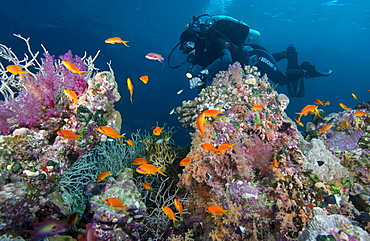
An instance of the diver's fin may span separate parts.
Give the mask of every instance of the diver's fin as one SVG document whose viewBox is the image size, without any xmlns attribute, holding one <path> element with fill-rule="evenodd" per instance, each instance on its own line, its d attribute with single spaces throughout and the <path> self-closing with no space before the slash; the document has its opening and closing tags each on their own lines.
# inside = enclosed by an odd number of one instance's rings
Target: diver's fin
<svg viewBox="0 0 370 241">
<path fill-rule="evenodd" d="M 301 68 L 306 71 L 305 77 L 309 78 L 318 77 L 322 77 L 331 75 L 333 71 L 331 70 L 317 71 L 315 67 L 315 66 L 308 62 L 303 62 L 302 64 L 301 62 L 300 68 Z"/>
<path fill-rule="evenodd" d="M 288 92 L 289 97 L 298 97 L 300 98 L 304 96 L 304 92 L 305 90 L 304 85 L 304 81 L 302 77 L 294 81 L 288 82 L 287 86 Z"/>
</svg>

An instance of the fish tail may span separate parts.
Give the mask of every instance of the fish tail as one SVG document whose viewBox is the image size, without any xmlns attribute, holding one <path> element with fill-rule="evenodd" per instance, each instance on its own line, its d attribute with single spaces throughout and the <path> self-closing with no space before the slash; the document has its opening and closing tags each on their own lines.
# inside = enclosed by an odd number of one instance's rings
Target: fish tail
<svg viewBox="0 0 370 241">
<path fill-rule="evenodd" d="M 166 175 L 162 172 L 162 170 L 165 166 L 164 164 L 162 167 L 158 168 L 158 173 L 163 174 L 161 175 L 168 176 Z"/>
<path fill-rule="evenodd" d="M 230 210 L 224 210 L 224 215 L 228 217 L 229 219 L 230 217 L 228 214 L 229 211 L 232 211 Z"/>
<path fill-rule="evenodd" d="M 127 47 L 131 47 L 125 42 L 122 43 Z"/>
</svg>

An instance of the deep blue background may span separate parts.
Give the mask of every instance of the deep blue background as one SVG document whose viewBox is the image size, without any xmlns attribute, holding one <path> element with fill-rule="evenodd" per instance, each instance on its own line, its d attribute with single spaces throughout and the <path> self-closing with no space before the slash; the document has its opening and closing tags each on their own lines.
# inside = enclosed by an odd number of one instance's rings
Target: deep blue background
<svg viewBox="0 0 370 241">
<path fill-rule="evenodd" d="M 291 103 L 287 111 L 290 117 L 295 117 L 295 113 L 308 104 L 312 104 L 315 99 L 330 100 L 332 104 L 324 109 L 328 112 L 337 112 L 341 110 L 337 103 L 342 102 L 352 108 L 357 102 L 350 96 L 353 91 L 361 101 L 369 101 L 370 37 L 370 0 L 337 0 L 332 1 L 320 0 L 301 1 L 283 0 L 262 0 L 248 1 L 244 0 L 214 1 L 187 0 L 165 1 L 142 0 L 130 1 L 115 0 L 107 1 L 82 0 L 68 1 L 13 0 L 2 3 L 0 11 L 0 43 L 10 46 L 20 56 L 26 51 L 24 43 L 11 34 L 18 33 L 25 37 L 30 37 L 33 50 L 41 50 L 40 44 L 44 45 L 52 55 L 59 56 L 70 50 L 82 57 L 85 51 L 92 56 L 99 50 L 102 51 L 95 65 L 102 70 L 108 70 L 106 63 L 111 60 L 122 97 L 115 107 L 122 113 L 123 125 L 122 133 L 130 133 L 140 128 L 149 130 L 157 121 L 161 127 L 165 121 L 170 126 L 176 126 L 177 132 L 174 137 L 178 145 L 187 145 L 190 140 L 187 130 L 181 127 L 175 115 L 170 116 L 169 112 L 173 107 L 181 105 L 181 101 L 194 98 L 197 92 L 188 89 L 188 83 L 184 76 L 187 65 L 175 70 L 158 62 L 145 59 L 145 54 L 153 52 L 162 54 L 167 59 L 171 50 L 177 43 L 185 25 L 192 20 L 192 16 L 204 13 L 217 14 L 226 14 L 242 20 L 262 33 L 261 44 L 272 52 L 280 52 L 293 43 L 299 52 L 300 62 L 308 61 L 316 65 L 318 69 L 333 69 L 334 73 L 330 77 L 324 78 L 306 79 L 306 97 L 291 99 Z M 117 36 L 129 41 L 130 49 L 120 44 L 112 45 L 104 43 L 105 38 Z M 134 105 L 130 103 L 126 83 L 128 76 L 132 79 L 134 86 Z M 180 63 L 185 59 L 177 51 L 173 58 L 173 65 Z M 145 86 L 138 78 L 142 75 L 149 75 L 149 83 Z M 278 87 L 278 92 L 286 92 L 286 87 Z M 185 89 L 181 96 L 175 93 L 180 89 Z M 309 121 L 307 117 L 301 120 Z"/>
</svg>

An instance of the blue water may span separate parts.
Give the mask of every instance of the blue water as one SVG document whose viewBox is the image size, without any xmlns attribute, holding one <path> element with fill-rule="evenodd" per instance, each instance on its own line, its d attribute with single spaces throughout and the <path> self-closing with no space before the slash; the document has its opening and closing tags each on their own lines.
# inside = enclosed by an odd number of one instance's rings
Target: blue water
<svg viewBox="0 0 370 241">
<path fill-rule="evenodd" d="M 157 62 L 145 59 L 144 55 L 150 52 L 160 53 L 166 58 L 178 41 L 185 24 L 191 22 L 192 16 L 204 13 L 217 14 L 226 14 L 242 20 L 262 33 L 261 44 L 271 52 L 279 52 L 285 49 L 289 44 L 293 44 L 299 52 L 299 60 L 312 62 L 319 69 L 333 69 L 334 73 L 330 77 L 322 78 L 306 79 L 306 94 L 304 98 L 293 98 L 287 111 L 289 116 L 295 117 L 295 113 L 308 104 L 312 104 L 315 99 L 329 100 L 332 104 L 324 108 L 328 112 L 337 112 L 341 110 L 337 103 L 342 102 L 351 108 L 357 103 L 350 95 L 354 92 L 362 102 L 369 100 L 370 38 L 370 0 L 319 0 L 301 1 L 283 0 L 279 1 L 271 0 L 223 0 L 203 1 L 197 0 L 153 1 L 146 0 L 126 1 L 113 0 L 109 1 L 86 0 L 66 1 L 34 1 L 16 0 L 3 2 L 0 11 L 0 42 L 9 46 L 20 56 L 26 51 L 24 43 L 11 34 L 18 33 L 25 37 L 30 37 L 33 50 L 41 50 L 40 44 L 44 45 L 52 55 L 58 56 L 70 50 L 81 57 L 86 50 L 92 56 L 99 50 L 102 51 L 95 65 L 102 70 L 108 70 L 106 63 L 111 60 L 122 97 L 115 107 L 121 112 L 123 121 L 122 132 L 130 133 L 138 129 L 150 129 L 156 122 L 160 125 L 176 126 L 177 133 L 173 136 L 178 144 L 183 146 L 190 143 L 189 130 L 182 128 L 175 115 L 169 116 L 170 109 L 181 105 L 182 100 L 193 99 L 197 93 L 188 88 L 188 83 L 184 75 L 187 65 L 174 70 Z M 117 36 L 129 41 L 130 49 L 119 44 L 113 45 L 105 44 L 104 39 Z M 130 103 L 126 83 L 128 76 L 132 79 L 135 87 L 134 104 Z M 180 63 L 185 59 L 177 52 L 173 56 L 173 65 Z M 146 86 L 137 78 L 142 75 L 149 75 L 149 82 Z M 278 92 L 286 92 L 286 87 L 277 87 Z M 185 89 L 181 96 L 175 93 L 180 89 Z"/>
</svg>

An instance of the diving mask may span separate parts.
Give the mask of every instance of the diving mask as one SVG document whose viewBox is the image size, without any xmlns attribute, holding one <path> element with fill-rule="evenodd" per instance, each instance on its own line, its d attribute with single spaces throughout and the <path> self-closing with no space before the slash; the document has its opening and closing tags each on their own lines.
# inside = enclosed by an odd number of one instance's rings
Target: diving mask
<svg viewBox="0 0 370 241">
<path fill-rule="evenodd" d="M 195 43 L 192 41 L 187 41 L 183 43 L 182 43 L 180 47 L 180 52 L 183 54 L 188 54 L 195 49 Z"/>
</svg>

